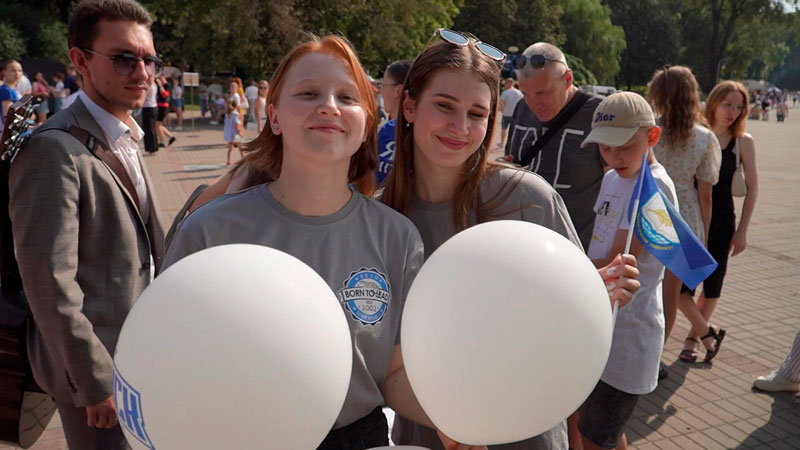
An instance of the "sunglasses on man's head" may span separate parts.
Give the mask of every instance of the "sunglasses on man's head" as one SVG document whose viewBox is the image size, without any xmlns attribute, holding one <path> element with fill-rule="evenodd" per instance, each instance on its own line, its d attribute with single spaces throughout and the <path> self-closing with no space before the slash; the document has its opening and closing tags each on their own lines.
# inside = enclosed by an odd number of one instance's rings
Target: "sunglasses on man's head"
<svg viewBox="0 0 800 450">
<path fill-rule="evenodd" d="M 557 59 L 549 58 L 542 54 L 533 54 L 526 56 L 524 55 L 516 56 L 514 60 L 514 68 L 517 70 L 523 69 L 528 62 L 533 69 L 541 69 L 545 65 L 547 61 L 559 62 L 566 65 L 564 61 Z"/>
<path fill-rule="evenodd" d="M 475 41 L 476 48 L 484 55 L 496 61 L 502 61 L 506 58 L 506 54 L 492 45 L 479 41 L 476 37 L 460 32 L 452 30 L 440 28 L 435 31 L 435 35 L 447 42 L 459 46 L 466 46 L 469 42 L 471 40 Z"/>
<path fill-rule="evenodd" d="M 112 61 L 112 66 L 116 73 L 120 75 L 129 75 L 135 71 L 138 66 L 139 62 L 144 62 L 145 70 L 148 75 L 157 77 L 161 75 L 164 67 L 163 61 L 159 58 L 155 56 L 147 56 L 140 58 L 130 53 L 126 52 L 110 56 L 104 55 L 88 49 L 81 49 L 82 51 L 105 58 Z"/>
</svg>

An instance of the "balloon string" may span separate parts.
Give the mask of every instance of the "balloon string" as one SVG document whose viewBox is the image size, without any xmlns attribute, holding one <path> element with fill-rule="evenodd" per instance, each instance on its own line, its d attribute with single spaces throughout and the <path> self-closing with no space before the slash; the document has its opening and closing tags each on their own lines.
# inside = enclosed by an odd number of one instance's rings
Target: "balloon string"
<svg viewBox="0 0 800 450">
<path fill-rule="evenodd" d="M 615 326 L 618 311 L 619 307 L 619 300 L 615 300 L 612 313 L 612 328 L 616 327 Z"/>
</svg>

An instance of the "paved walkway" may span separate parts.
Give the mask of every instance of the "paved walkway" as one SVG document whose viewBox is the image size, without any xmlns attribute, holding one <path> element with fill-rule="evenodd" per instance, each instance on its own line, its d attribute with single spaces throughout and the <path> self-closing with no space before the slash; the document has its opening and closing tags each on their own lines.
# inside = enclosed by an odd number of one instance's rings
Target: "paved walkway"
<svg viewBox="0 0 800 450">
<path fill-rule="evenodd" d="M 750 227 L 747 251 L 731 260 L 724 292 L 712 322 L 727 329 L 727 337 L 713 367 L 701 364 L 689 365 L 676 361 L 689 325 L 681 314 L 664 352 L 663 361 L 669 366 L 670 376 L 660 384 L 657 390 L 641 399 L 628 430 L 628 438 L 633 449 L 719 449 L 727 448 L 800 449 L 800 397 L 789 394 L 772 395 L 751 391 L 753 378 L 774 369 L 787 354 L 800 324 L 800 160 L 800 108 L 791 111 L 786 123 L 766 122 L 748 121 L 748 130 L 756 138 L 761 195 Z M 198 184 L 211 182 L 224 173 L 225 154 L 221 126 L 210 127 L 205 120 L 197 120 L 193 131 L 187 119 L 174 145 L 145 158 L 159 194 L 164 219 L 168 225 L 187 197 Z M 57 418 L 33 450 L 66 449 Z M 246 138 L 253 138 L 256 132 L 248 131 Z"/>
</svg>

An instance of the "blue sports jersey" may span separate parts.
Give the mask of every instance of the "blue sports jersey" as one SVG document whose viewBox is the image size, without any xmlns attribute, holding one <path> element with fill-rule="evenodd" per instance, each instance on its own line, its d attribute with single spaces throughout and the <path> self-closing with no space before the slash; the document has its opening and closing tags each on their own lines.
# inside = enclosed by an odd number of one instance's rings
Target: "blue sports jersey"
<svg viewBox="0 0 800 450">
<path fill-rule="evenodd" d="M 396 144 L 395 141 L 396 121 L 393 119 L 386 122 L 379 131 L 378 138 L 378 144 L 379 164 L 375 174 L 376 178 L 376 182 L 379 186 L 384 180 L 390 171 L 394 163 L 394 157 Z"/>
<path fill-rule="evenodd" d="M 19 100 L 19 96 L 16 90 L 6 84 L 0 85 L 0 102 L 9 100 L 13 102 L 17 102 Z M 2 127 L 4 123 L 3 117 L 1 112 L 0 114 L 0 127 Z"/>
</svg>

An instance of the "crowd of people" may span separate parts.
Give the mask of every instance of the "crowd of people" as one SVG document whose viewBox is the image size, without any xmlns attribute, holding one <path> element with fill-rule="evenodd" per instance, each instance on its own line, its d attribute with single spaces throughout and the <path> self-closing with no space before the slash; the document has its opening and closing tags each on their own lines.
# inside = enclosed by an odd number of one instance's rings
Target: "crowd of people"
<svg viewBox="0 0 800 450">
<path fill-rule="evenodd" d="M 210 111 L 212 125 L 222 122 L 229 172 L 187 204 L 188 216 L 178 218 L 167 247 L 160 225 L 157 196 L 139 148 L 151 153 L 175 141 L 167 123 L 171 108 L 182 127 L 182 88 L 178 79 L 167 80 L 152 38 L 150 14 L 134 0 L 83 0 L 75 7 L 68 28 L 70 67 L 77 71 L 81 89 L 73 93 L 66 76 L 52 86 L 36 75 L 30 90 L 75 97 L 65 112 L 36 110 L 45 117 L 11 167 L 9 178 L 9 207 L 18 264 L 33 320 L 28 349 L 36 382 L 55 398 L 70 449 L 129 449 L 118 423 L 112 392 L 112 356 L 123 321 L 142 290 L 163 270 L 202 248 L 237 243 L 265 245 L 294 255 L 312 268 L 338 293 L 344 280 L 377 279 L 386 288 L 385 309 L 376 317 L 353 304 L 346 312 L 354 353 L 351 383 L 342 410 L 319 449 L 367 449 L 389 444 L 384 405 L 397 411 L 392 441 L 434 449 L 485 448 L 456 442 L 437 429 L 415 398 L 404 367 L 398 328 L 409 285 L 427 257 L 458 231 L 492 220 L 524 220 L 554 230 L 585 252 L 608 287 L 608 308 L 620 303 L 608 363 L 592 394 L 574 414 L 541 435 L 519 442 L 489 447 L 496 450 L 628 448 L 624 431 L 641 395 L 652 392 L 667 373 L 660 356 L 680 310 L 692 324 L 679 359 L 689 364 L 714 362 L 727 331 L 710 320 L 721 295 L 728 257 L 743 252 L 758 193 L 755 141 L 745 130 L 751 103 L 749 91 L 739 82 L 723 81 L 711 91 L 703 109 L 692 69 L 668 65 L 654 72 L 645 97 L 625 91 L 604 98 L 577 88 L 564 52 L 549 43 L 534 43 L 513 59 L 514 77 L 500 81 L 504 52 L 463 32 L 441 29 L 415 59 L 389 63 L 380 82 L 373 86 L 349 41 L 335 34 L 310 39 L 287 52 L 269 81 L 257 79 L 245 89 L 241 78 L 230 78 L 225 93 L 220 86 L 200 86 L 201 116 Z M 626 245 L 633 222 L 627 214 L 641 170 L 650 173 L 667 201 L 671 202 L 718 263 L 699 294 L 670 271 L 635 237 Z M 756 387 L 766 390 L 798 390 L 800 359 L 795 351 L 776 373 L 755 380 Z M 5 62 L 0 96 L 4 113 L 23 72 L 18 61 Z M 490 160 L 497 114 L 501 115 L 502 162 Z M 98 157 L 83 133 L 89 134 L 115 163 Z M 389 119 L 381 124 L 376 94 L 380 96 Z M 253 141 L 243 140 L 248 122 L 259 134 Z M 733 195 L 745 196 L 737 223 Z M 142 109 L 141 127 L 131 113 Z M 735 187 L 741 175 L 746 193 Z"/>
<path fill-rule="evenodd" d="M 789 113 L 789 102 L 791 98 L 793 108 L 797 105 L 800 95 L 796 92 L 782 92 L 775 89 L 771 89 L 767 93 L 763 93 L 759 90 L 750 92 L 750 98 L 752 102 L 748 118 L 755 120 L 769 121 L 769 112 L 774 108 L 777 122 L 784 122 Z"/>
</svg>

